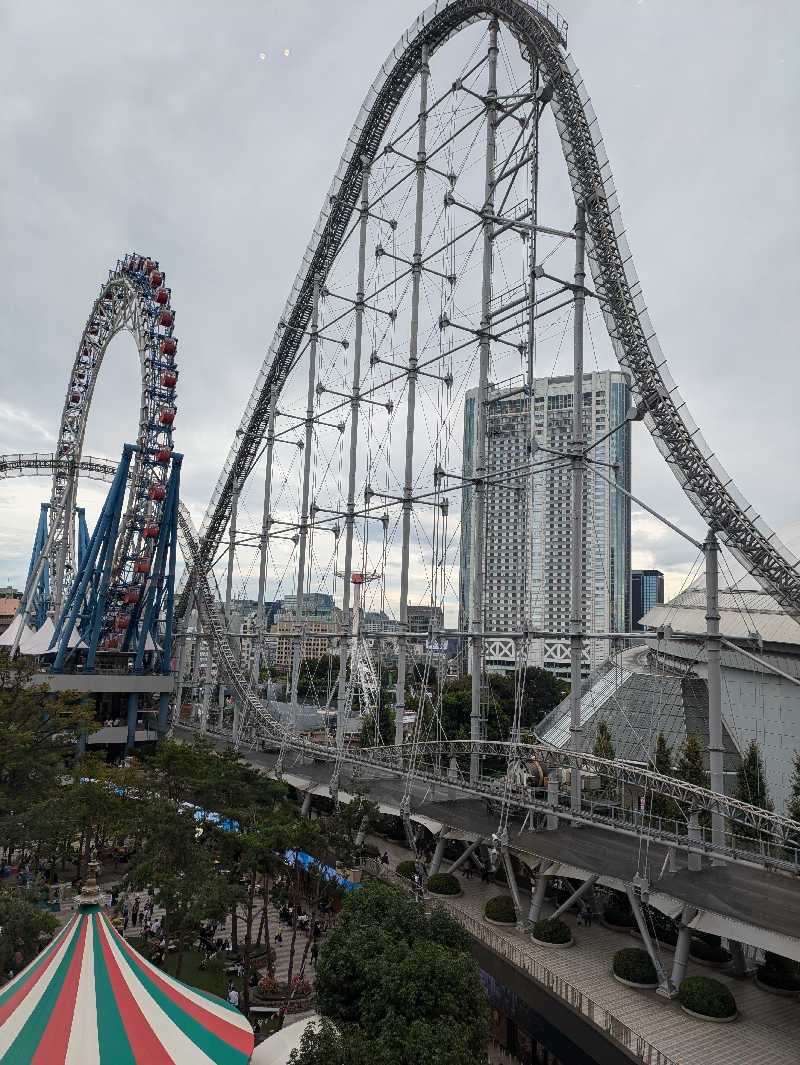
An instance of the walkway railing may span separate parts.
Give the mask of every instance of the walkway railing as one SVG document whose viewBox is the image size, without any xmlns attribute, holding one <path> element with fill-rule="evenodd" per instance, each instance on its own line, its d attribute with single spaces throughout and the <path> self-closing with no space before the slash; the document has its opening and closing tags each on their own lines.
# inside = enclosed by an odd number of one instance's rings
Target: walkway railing
<svg viewBox="0 0 800 1065">
<path fill-rule="evenodd" d="M 440 905 L 475 939 L 541 985 L 550 993 L 559 998 L 601 1030 L 612 1040 L 634 1055 L 644 1065 L 680 1065 L 676 1061 L 634 1031 L 617 1016 L 598 1003 L 583 991 L 549 969 L 526 951 L 520 945 L 505 937 L 482 920 L 467 913 L 445 897 L 427 895 L 426 899 Z M 361 864 L 364 871 L 377 878 L 398 886 L 412 894 L 416 890 L 411 881 L 394 873 L 374 859 L 364 859 Z"/>
</svg>

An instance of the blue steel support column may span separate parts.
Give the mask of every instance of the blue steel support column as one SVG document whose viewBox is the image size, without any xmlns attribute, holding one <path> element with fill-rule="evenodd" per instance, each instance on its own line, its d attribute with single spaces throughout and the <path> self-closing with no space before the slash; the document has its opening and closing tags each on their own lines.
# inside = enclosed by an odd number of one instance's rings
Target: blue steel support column
<svg viewBox="0 0 800 1065">
<path fill-rule="evenodd" d="M 126 754 L 130 752 L 134 749 L 139 697 L 138 693 L 132 692 L 128 694 L 127 724 Z"/>
</svg>

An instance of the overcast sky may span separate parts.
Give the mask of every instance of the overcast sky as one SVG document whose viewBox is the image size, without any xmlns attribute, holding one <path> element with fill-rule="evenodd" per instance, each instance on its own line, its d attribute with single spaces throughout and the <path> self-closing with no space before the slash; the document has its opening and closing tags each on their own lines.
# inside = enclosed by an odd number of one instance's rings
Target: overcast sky
<svg viewBox="0 0 800 1065">
<path fill-rule="evenodd" d="M 127 5 L 0 0 L 0 178 L 2 193 L 0 452 L 52 450 L 76 345 L 98 287 L 117 258 L 132 249 L 158 257 L 174 294 L 182 370 L 175 446 L 185 453 L 183 495 L 199 522 L 230 444 L 358 107 L 384 56 L 419 11 L 412 0 L 214 4 L 193 0 Z M 765 4 L 743 0 L 566 0 L 570 46 L 599 116 L 645 298 L 673 373 L 711 447 L 773 529 L 797 521 L 798 391 L 798 137 L 800 125 L 798 6 L 786 0 Z M 138 365 L 132 340 L 119 338 L 106 356 L 87 431 L 85 452 L 114 456 L 135 436 L 139 397 Z M 49 497 L 49 484 L 44 479 L 0 483 L 0 583 L 24 581 L 40 501 Z M 633 489 L 697 535 L 703 528 L 639 425 L 634 436 Z M 634 564 L 666 569 L 669 593 L 676 591 L 694 559 L 682 541 L 634 513 Z M 82 498 L 94 515 L 105 490 L 88 487 Z"/>
</svg>

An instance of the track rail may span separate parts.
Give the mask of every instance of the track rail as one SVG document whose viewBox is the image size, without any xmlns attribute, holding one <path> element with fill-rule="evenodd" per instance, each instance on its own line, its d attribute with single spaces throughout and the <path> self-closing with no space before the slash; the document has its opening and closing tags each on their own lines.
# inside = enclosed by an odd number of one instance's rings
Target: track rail
<svg viewBox="0 0 800 1065">
<path fill-rule="evenodd" d="M 749 505 L 705 442 L 671 376 L 648 315 L 624 230 L 618 198 L 599 128 L 579 71 L 570 56 L 565 54 L 566 25 L 550 5 L 519 0 L 439 0 L 422 13 L 390 53 L 369 90 L 355 122 L 276 331 L 202 523 L 198 564 L 206 566 L 217 550 L 230 513 L 233 485 L 244 481 L 253 468 L 267 425 L 271 395 L 279 394 L 298 357 L 310 319 L 315 273 L 325 280 L 356 207 L 361 181 L 361 159 L 374 157 L 395 110 L 418 71 L 422 45 L 432 54 L 460 29 L 476 21 L 496 17 L 516 39 L 525 58 L 539 66 L 541 83 L 553 87 L 552 105 L 576 201 L 586 206 L 589 256 L 593 279 L 616 354 L 647 411 L 645 422 L 665 460 L 704 521 L 713 526 L 737 559 L 786 610 L 800 620 L 800 576 L 795 558 Z M 184 617 L 191 604 L 191 580 L 185 584 L 176 612 Z"/>
</svg>

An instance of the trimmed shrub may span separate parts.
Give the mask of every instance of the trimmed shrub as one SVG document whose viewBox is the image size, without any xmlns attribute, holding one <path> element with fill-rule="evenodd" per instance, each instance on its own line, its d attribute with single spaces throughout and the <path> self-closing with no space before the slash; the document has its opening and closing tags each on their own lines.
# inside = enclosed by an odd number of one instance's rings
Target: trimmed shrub
<svg viewBox="0 0 800 1065">
<path fill-rule="evenodd" d="M 706 933 L 695 933 L 690 940 L 690 955 L 699 960 L 714 964 L 724 964 L 730 961 L 731 957 L 730 953 L 721 946 L 720 937 Z"/>
<path fill-rule="evenodd" d="M 416 868 L 414 860 L 405 860 L 398 863 L 396 867 L 396 873 L 400 876 L 410 879 L 413 877 Z"/>
<path fill-rule="evenodd" d="M 800 991 L 800 963 L 770 952 L 765 953 L 765 963 L 758 967 L 757 974 L 758 980 L 765 985 L 781 990 L 794 991 Z"/>
<path fill-rule="evenodd" d="M 627 911 L 614 905 L 607 905 L 603 912 L 603 920 L 609 924 L 624 929 L 628 929 L 634 926 L 635 922 L 633 915 L 630 910 Z"/>
<path fill-rule="evenodd" d="M 649 928 L 655 937 L 660 943 L 674 947 L 677 943 L 678 937 L 678 929 L 675 921 L 653 907 L 648 907 L 646 912 L 647 922 Z"/>
<path fill-rule="evenodd" d="M 554 919 L 550 918 L 536 923 L 533 930 L 533 934 L 534 938 L 548 943 L 568 943 L 571 938 L 571 931 L 568 925 L 559 919 Z"/>
<path fill-rule="evenodd" d="M 613 972 L 618 976 L 633 983 L 650 984 L 656 984 L 658 979 L 655 968 L 646 950 L 635 948 L 625 948 L 617 951 L 614 956 L 612 966 Z"/>
<path fill-rule="evenodd" d="M 622 929 L 628 929 L 634 926 L 635 922 L 627 895 L 617 891 L 611 891 L 607 897 L 603 911 L 603 920 L 609 924 Z"/>
<path fill-rule="evenodd" d="M 679 989 L 679 1001 L 681 1005 L 695 1013 L 710 1017 L 723 1018 L 734 1016 L 737 1009 L 734 997 L 728 987 L 719 981 L 705 977 L 690 977 L 683 980 Z"/>
<path fill-rule="evenodd" d="M 516 914 L 512 898 L 507 895 L 498 895 L 487 901 L 485 908 L 485 915 L 488 919 L 505 923 L 516 923 Z"/>
<path fill-rule="evenodd" d="M 448 895 L 456 895 L 460 893 L 460 885 L 458 880 L 454 875 L 445 873 L 436 873 L 428 878 L 425 886 L 428 891 L 435 894 Z"/>
</svg>

